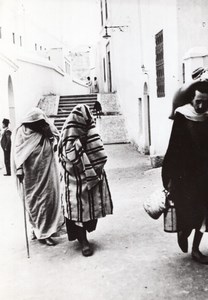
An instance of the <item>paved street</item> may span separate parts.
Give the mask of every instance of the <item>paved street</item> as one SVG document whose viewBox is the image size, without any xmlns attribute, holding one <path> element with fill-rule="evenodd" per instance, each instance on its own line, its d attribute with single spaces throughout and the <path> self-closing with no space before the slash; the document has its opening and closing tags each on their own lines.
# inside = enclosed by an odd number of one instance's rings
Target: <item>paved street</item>
<svg viewBox="0 0 208 300">
<path fill-rule="evenodd" d="M 31 258 L 27 259 L 25 245 L 22 205 L 16 191 L 15 184 L 12 178 L 2 176 L 4 169 L 0 169 L 0 185 L 1 193 L 0 212 L 1 232 L 0 263 L 1 280 L 0 285 L 0 299 L 6 300 L 128 300 L 184 299 L 193 300 L 204 300 L 208 298 L 208 266 L 200 265 L 191 260 L 190 253 L 186 254 L 182 253 L 177 245 L 176 234 L 168 234 L 163 231 L 163 219 L 153 220 L 144 212 L 142 201 L 161 184 L 160 169 L 151 169 L 148 156 L 142 156 L 128 144 L 124 145 L 109 145 L 105 147 L 109 158 L 106 169 L 114 203 L 114 215 L 99 220 L 97 230 L 88 236 L 93 245 L 95 253 L 92 257 L 85 257 L 81 255 L 78 242 L 69 243 L 64 232 L 56 240 L 58 244 L 54 247 L 49 247 L 41 244 L 36 241 L 30 241 Z M 208 239 L 206 236 L 202 242 L 202 251 L 207 252 Z"/>
</svg>

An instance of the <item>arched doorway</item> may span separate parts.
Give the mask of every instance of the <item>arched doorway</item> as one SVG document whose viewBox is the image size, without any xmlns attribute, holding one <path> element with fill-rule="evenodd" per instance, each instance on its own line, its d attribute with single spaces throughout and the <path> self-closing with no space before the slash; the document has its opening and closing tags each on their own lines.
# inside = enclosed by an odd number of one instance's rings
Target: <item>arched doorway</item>
<svg viewBox="0 0 208 300">
<path fill-rule="evenodd" d="M 13 129 L 15 126 L 15 110 L 14 97 L 13 86 L 11 76 L 9 76 L 8 81 L 8 98 L 9 112 L 9 116 L 11 125 L 11 129 Z"/>
<path fill-rule="evenodd" d="M 143 95 L 143 119 L 144 137 L 144 150 L 145 154 L 149 154 L 150 152 L 151 138 L 151 134 L 150 117 L 150 104 L 148 88 L 146 81 L 144 84 Z"/>
</svg>

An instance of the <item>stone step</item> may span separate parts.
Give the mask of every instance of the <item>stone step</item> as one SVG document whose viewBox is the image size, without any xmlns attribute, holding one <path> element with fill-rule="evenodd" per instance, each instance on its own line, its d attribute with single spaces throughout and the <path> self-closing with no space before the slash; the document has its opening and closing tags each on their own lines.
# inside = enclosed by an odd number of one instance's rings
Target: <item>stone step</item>
<svg viewBox="0 0 208 300">
<path fill-rule="evenodd" d="M 94 105 L 94 101 L 93 103 L 85 102 L 87 103 L 74 102 L 76 103 L 61 103 L 60 102 L 59 107 L 63 108 L 64 106 L 65 108 L 70 107 L 70 108 L 76 106 L 78 104 L 85 104 L 91 107 L 95 106 Z"/>
<path fill-rule="evenodd" d="M 66 119 L 73 109 L 77 104 L 84 104 L 88 105 L 94 115 L 95 113 L 93 109 L 95 101 L 97 100 L 97 94 L 88 94 L 84 95 L 69 95 L 61 96 L 59 100 L 59 103 L 57 115 L 55 118 L 54 124 L 60 132 Z"/>
<path fill-rule="evenodd" d="M 61 102 L 59 103 L 59 107 L 73 107 L 77 105 L 78 104 L 84 104 L 90 106 L 94 106 L 95 101 L 91 102 L 87 101 L 87 102 L 76 101 L 78 102 L 67 102 L 65 103 Z"/>
<path fill-rule="evenodd" d="M 56 115 L 53 116 L 58 119 L 63 118 L 69 117 L 68 116 L 71 112 L 72 111 L 69 111 L 65 112 L 59 113 Z M 91 110 L 91 112 L 94 116 L 95 115 L 95 111 L 93 110 Z"/>
<path fill-rule="evenodd" d="M 98 98 L 61 98 L 60 96 L 60 102 L 63 101 L 75 101 L 75 102 L 79 101 L 88 102 L 86 101 L 92 102 L 96 100 Z"/>
<path fill-rule="evenodd" d="M 91 99 L 95 99 L 97 98 L 97 94 L 85 94 L 83 95 L 68 95 L 60 96 L 60 99 L 67 99 L 65 98 L 71 99 L 73 98 L 78 99 L 76 98 L 80 99 L 84 99 L 86 98 Z"/>
</svg>

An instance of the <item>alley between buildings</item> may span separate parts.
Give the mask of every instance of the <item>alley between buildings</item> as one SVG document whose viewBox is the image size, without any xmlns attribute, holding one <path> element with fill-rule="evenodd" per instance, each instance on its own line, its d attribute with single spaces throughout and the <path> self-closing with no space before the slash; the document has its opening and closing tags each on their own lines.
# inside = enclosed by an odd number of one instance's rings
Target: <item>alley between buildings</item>
<svg viewBox="0 0 208 300">
<path fill-rule="evenodd" d="M 77 242 L 68 242 L 64 229 L 60 236 L 55 238 L 58 244 L 54 247 L 49 247 L 41 244 L 36 240 L 30 242 L 30 252 L 31 256 L 28 260 L 25 245 L 23 214 L 21 201 L 17 194 L 14 181 L 11 177 L 4 177 L 2 168 L 0 180 L 1 196 L 0 208 L 1 232 L 0 265 L 1 278 L 0 285 L 0 299 L 5 300 L 64 300 L 69 299 L 78 300 L 138 300 L 175 299 L 202 300 L 207 299 L 208 286 L 207 281 L 207 270 L 208 266 L 200 265 L 191 260 L 190 252 L 186 254 L 182 253 L 177 245 L 176 234 L 168 234 L 163 231 L 163 218 L 156 220 L 151 219 L 144 211 L 142 203 L 144 199 L 157 188 L 161 187 L 161 169 L 151 169 L 149 157 L 141 155 L 130 144 L 106 145 L 108 160 L 106 170 L 114 204 L 114 215 L 99 220 L 97 230 L 88 236 L 94 248 L 94 255 L 87 258 L 82 256 Z M 206 236 L 202 243 L 202 249 L 206 254 L 208 240 Z"/>
</svg>

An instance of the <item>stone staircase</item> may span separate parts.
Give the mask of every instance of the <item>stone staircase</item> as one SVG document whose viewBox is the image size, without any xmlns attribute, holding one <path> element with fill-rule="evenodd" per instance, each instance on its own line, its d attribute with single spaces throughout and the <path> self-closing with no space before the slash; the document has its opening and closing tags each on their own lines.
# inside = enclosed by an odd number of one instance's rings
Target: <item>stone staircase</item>
<svg viewBox="0 0 208 300">
<path fill-rule="evenodd" d="M 63 125 L 66 119 L 74 107 L 78 104 L 87 104 L 90 108 L 93 113 L 94 113 L 93 110 L 94 104 L 97 99 L 97 94 L 86 94 L 84 95 L 75 95 L 61 96 L 59 100 L 58 110 L 57 115 L 55 118 L 55 119 L 54 123 L 58 130 L 61 131 Z"/>
<path fill-rule="evenodd" d="M 126 129 L 124 116 L 122 115 L 118 99 L 116 93 L 100 93 L 98 94 L 72 95 L 68 96 L 59 96 L 54 94 L 44 95 L 40 100 L 37 106 L 42 109 L 55 125 L 60 132 L 66 119 L 74 107 L 78 104 L 87 104 L 90 108 L 94 115 L 96 123 L 96 126 L 99 132 L 104 143 L 104 144 L 129 143 L 128 135 Z M 101 103 L 103 115 L 97 119 L 93 110 L 94 104 L 97 99 Z"/>
</svg>

